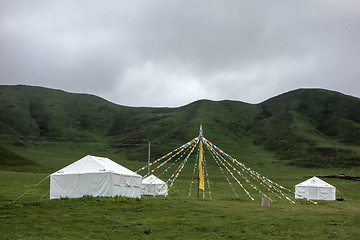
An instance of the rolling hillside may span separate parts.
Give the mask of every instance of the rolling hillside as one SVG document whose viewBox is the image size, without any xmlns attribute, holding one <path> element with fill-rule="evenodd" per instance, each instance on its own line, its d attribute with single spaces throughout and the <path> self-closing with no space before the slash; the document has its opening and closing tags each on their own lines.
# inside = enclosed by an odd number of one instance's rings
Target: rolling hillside
<svg viewBox="0 0 360 240">
<path fill-rule="evenodd" d="M 66 144 L 88 144 L 86 148 L 91 149 L 95 145 L 123 154 L 129 160 L 139 160 L 139 148 L 143 148 L 150 141 L 152 145 L 152 156 L 158 156 L 197 136 L 200 122 L 204 125 L 205 137 L 222 146 L 225 151 L 238 152 L 245 157 L 253 152 L 253 148 L 262 149 L 273 154 L 285 164 L 295 165 L 303 167 L 316 167 L 337 166 L 350 167 L 360 165 L 360 99 L 344 95 L 340 93 L 318 89 L 302 89 L 286 93 L 258 104 L 250 104 L 234 101 L 219 101 L 200 100 L 179 108 L 139 108 L 116 105 L 96 96 L 84 94 L 76 94 L 46 88 L 18 85 L 16 86 L 0 86 L 0 128 L 2 152 L 7 151 L 9 147 L 16 154 L 20 154 L 23 147 L 36 146 L 37 151 L 41 151 L 42 147 L 51 143 Z"/>
<path fill-rule="evenodd" d="M 273 98 L 261 103 L 262 113 L 258 115 L 254 125 L 258 134 L 258 139 L 259 143 L 264 145 L 268 150 L 276 152 L 279 158 L 290 161 L 290 164 L 307 167 L 336 166 L 353 166 L 359 164 L 360 128 L 360 99 L 348 96 L 335 92 L 318 89 L 306 90 L 301 88 L 300 90 L 292 91 Z"/>
</svg>

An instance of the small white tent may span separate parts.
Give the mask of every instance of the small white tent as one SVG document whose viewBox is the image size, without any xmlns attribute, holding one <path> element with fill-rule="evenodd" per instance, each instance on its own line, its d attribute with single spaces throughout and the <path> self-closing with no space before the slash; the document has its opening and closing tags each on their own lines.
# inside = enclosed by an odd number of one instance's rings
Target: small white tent
<svg viewBox="0 0 360 240">
<path fill-rule="evenodd" d="M 50 199 L 54 199 L 67 197 L 72 198 L 77 198 L 88 195 L 93 196 L 108 196 L 106 197 L 122 196 L 134 198 L 141 198 L 141 183 L 142 177 L 139 175 L 107 158 L 92 156 L 88 155 L 56 172 L 50 175 Z"/>
<path fill-rule="evenodd" d="M 317 200 L 336 200 L 336 189 L 335 187 L 316 177 L 313 177 L 301 183 L 300 183 L 295 186 L 295 199 L 299 199 L 303 198 L 301 196 L 305 197 L 306 199 Z"/>
<path fill-rule="evenodd" d="M 143 195 L 158 195 L 167 196 L 168 194 L 168 187 L 166 183 L 160 179 L 153 175 L 151 175 L 142 180 L 142 184 L 141 193 Z"/>
</svg>

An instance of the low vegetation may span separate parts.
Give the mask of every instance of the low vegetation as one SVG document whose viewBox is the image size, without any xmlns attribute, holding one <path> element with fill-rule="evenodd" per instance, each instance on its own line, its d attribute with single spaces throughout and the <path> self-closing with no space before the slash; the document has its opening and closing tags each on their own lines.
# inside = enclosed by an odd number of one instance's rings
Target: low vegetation
<svg viewBox="0 0 360 240">
<path fill-rule="evenodd" d="M 109 239 L 129 238 L 134 239 L 274 239 L 357 239 L 360 233 L 358 226 L 360 219 L 360 195 L 359 182 L 339 179 L 332 179 L 326 180 L 338 188 L 338 197 L 342 197 L 345 201 L 325 202 L 320 201 L 317 206 L 305 201 L 299 201 L 294 205 L 285 200 L 278 199 L 267 208 L 260 207 L 261 197 L 254 194 L 254 202 L 247 198 L 240 188 L 234 184 L 240 198 L 237 198 L 223 177 L 214 175 L 217 169 L 210 166 L 214 173 L 210 174 L 212 199 L 207 195 L 206 199 L 196 199 L 196 194 L 188 198 L 188 191 L 191 179 L 191 175 L 185 171 L 176 181 L 167 198 L 146 196 L 140 199 L 118 198 L 85 197 L 78 199 L 71 199 L 49 200 L 49 182 L 47 178 L 39 186 L 34 186 L 48 175 L 41 173 L 30 173 L 0 172 L 0 239 L 76 239 L 80 238 Z M 274 178 L 282 184 L 291 188 L 293 184 L 303 180 L 302 175 L 309 174 L 307 170 L 288 167 L 279 167 L 279 169 L 273 168 L 267 170 L 267 176 Z M 12 201 L 20 196 L 25 192 L 23 196 L 15 201 Z"/>
</svg>

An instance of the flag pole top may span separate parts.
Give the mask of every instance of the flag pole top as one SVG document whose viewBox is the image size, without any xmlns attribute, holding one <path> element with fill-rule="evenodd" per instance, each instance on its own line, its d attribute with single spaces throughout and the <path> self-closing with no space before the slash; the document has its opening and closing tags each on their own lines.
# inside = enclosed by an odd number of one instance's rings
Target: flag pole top
<svg viewBox="0 0 360 240">
<path fill-rule="evenodd" d="M 202 124 L 200 124 L 200 131 L 199 132 L 200 136 L 203 136 Z"/>
</svg>

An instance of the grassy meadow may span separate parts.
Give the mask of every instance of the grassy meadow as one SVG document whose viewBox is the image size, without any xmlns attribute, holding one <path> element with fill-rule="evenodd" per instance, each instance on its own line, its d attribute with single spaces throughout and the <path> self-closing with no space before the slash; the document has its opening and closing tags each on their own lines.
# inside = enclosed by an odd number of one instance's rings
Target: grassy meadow
<svg viewBox="0 0 360 240">
<path fill-rule="evenodd" d="M 210 180 L 211 200 L 207 189 L 205 199 L 197 199 L 194 186 L 189 199 L 189 192 L 193 171 L 195 157 L 191 157 L 179 177 L 174 183 L 167 198 L 146 196 L 140 199 L 87 197 L 76 199 L 49 200 L 49 174 L 88 154 L 108 157 L 132 170 L 136 170 L 146 164 L 147 154 L 147 147 L 142 148 L 144 153 L 139 155 L 140 161 L 126 161 L 123 154 L 102 146 L 50 144 L 41 147 L 42 151 L 35 147 L 13 147 L 12 150 L 38 163 L 42 168 L 33 167 L 28 171 L 17 168 L 0 171 L 0 239 L 117 239 L 121 238 L 132 239 L 304 239 L 360 239 L 360 182 L 336 179 L 323 179 L 336 187 L 344 201 L 320 202 L 316 205 L 300 200 L 294 205 L 283 199 L 279 199 L 269 194 L 274 199 L 269 208 L 261 207 L 261 196 L 252 190 L 248 184 L 243 183 L 255 200 L 251 201 L 233 180 L 232 185 L 237 193 L 237 197 L 211 157 L 206 154 L 207 166 Z M 250 153 L 244 158 L 241 153 L 228 152 L 246 165 L 284 186 L 291 189 L 296 184 L 305 180 L 302 176 L 337 173 L 341 171 L 347 174 L 360 172 L 359 168 L 348 169 L 330 168 L 302 168 L 285 165 L 269 153 L 256 146 L 252 146 Z M 163 175 L 161 179 L 166 180 L 168 176 Z M 161 156 L 152 156 L 153 160 Z M 36 186 L 41 180 L 45 181 Z"/>
</svg>

